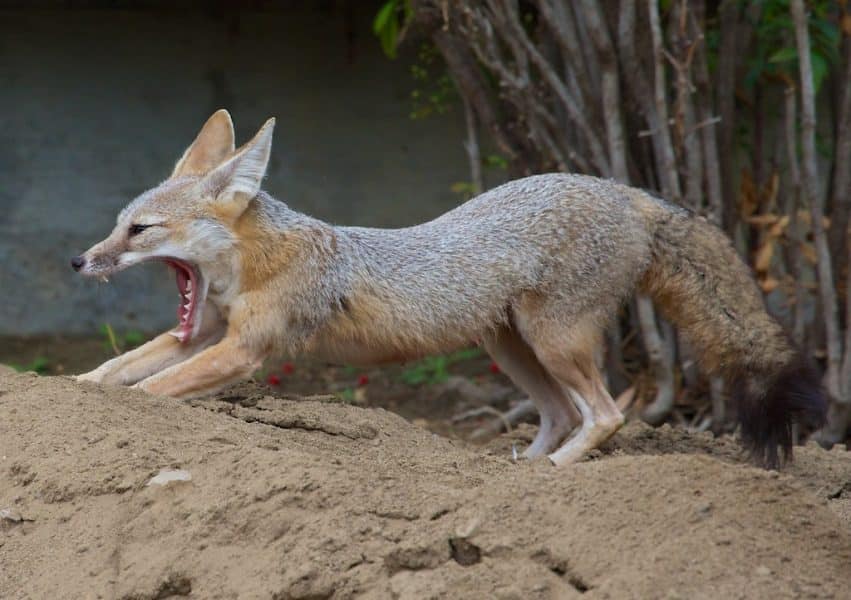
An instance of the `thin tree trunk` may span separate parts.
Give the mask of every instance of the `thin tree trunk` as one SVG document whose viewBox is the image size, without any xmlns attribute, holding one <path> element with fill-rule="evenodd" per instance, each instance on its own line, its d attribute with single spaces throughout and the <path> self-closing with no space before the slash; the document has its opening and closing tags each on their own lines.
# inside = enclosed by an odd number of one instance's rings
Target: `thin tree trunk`
<svg viewBox="0 0 851 600">
<path fill-rule="evenodd" d="M 717 83 L 717 105 L 721 119 L 720 128 L 721 174 L 723 185 L 725 229 L 729 234 L 734 231 L 738 211 L 736 203 L 737 196 L 735 170 L 735 92 L 737 29 L 739 18 L 738 0 L 722 0 L 719 7 L 720 27 L 720 44 L 718 54 Z"/>
<path fill-rule="evenodd" d="M 709 74 L 706 51 L 706 41 L 703 33 L 705 16 L 703 2 L 695 3 L 692 22 L 695 35 L 699 38 L 694 60 L 695 83 L 697 90 L 694 101 L 703 154 L 708 214 L 711 221 L 719 227 L 723 227 L 723 209 L 724 205 L 721 166 L 718 148 L 717 123 L 720 119 L 713 112 L 713 88 Z"/>
<path fill-rule="evenodd" d="M 510 44 L 515 43 L 524 51 L 529 60 L 537 69 L 542 78 L 556 95 L 574 125 L 583 135 L 591 153 L 592 163 L 600 175 L 609 176 L 612 172 L 601 143 L 595 132 L 579 109 L 577 101 L 558 76 L 556 72 L 534 45 L 518 21 L 513 17 L 514 9 L 509 1 L 486 0 L 491 10 L 491 16 L 505 27 L 503 40 Z M 516 53 L 514 58 L 519 58 Z"/>
<path fill-rule="evenodd" d="M 830 205 L 832 222 L 830 232 L 831 255 L 837 258 L 836 273 L 842 273 L 844 267 L 850 265 L 844 259 L 845 247 L 848 240 L 849 210 L 851 210 L 851 161 L 851 40 L 846 40 L 843 55 L 844 66 L 840 84 L 840 100 L 837 112 L 837 119 L 834 168 L 831 190 L 831 200 Z"/>
<path fill-rule="evenodd" d="M 819 287 L 827 345 L 827 360 L 826 387 L 833 399 L 849 403 L 850 399 L 841 397 L 839 374 L 842 357 L 842 342 L 839 325 L 836 293 L 832 271 L 831 258 L 823 221 L 823 205 L 818 188 L 817 157 L 815 139 L 816 112 L 807 17 L 803 0 L 791 0 L 790 7 L 795 26 L 796 45 L 798 50 L 802 113 L 801 118 L 801 131 L 803 154 L 803 188 L 809 201 L 813 233 L 818 259 L 818 271 Z"/>
<path fill-rule="evenodd" d="M 786 231 L 790 242 L 789 247 L 790 266 L 795 283 L 795 302 L 792 321 L 792 332 L 793 338 L 799 347 L 803 347 L 805 331 L 805 299 L 807 292 L 803 284 L 803 256 L 801 250 L 802 239 L 798 216 L 801 194 L 801 184 L 797 153 L 796 116 L 796 91 L 794 87 L 788 87 L 785 93 L 785 132 L 787 152 L 787 166 L 789 183 L 791 187 L 788 193 L 789 200 L 786 205 L 786 213 L 791 218 Z"/>
<path fill-rule="evenodd" d="M 668 120 L 668 112 L 666 96 L 666 82 L 663 51 L 663 40 L 659 17 L 658 0 L 648 0 L 648 10 L 652 40 L 654 63 L 654 82 L 653 95 L 656 112 L 658 116 L 657 130 L 653 134 L 659 136 L 662 155 L 657 167 L 661 172 L 659 176 L 663 193 L 669 200 L 679 204 L 682 197 L 681 188 L 677 172 L 676 157 L 673 147 Z"/>
<path fill-rule="evenodd" d="M 654 425 L 661 424 L 670 413 L 673 407 L 675 396 L 675 384 L 673 372 L 674 362 L 672 336 L 666 339 L 660 335 L 652 302 L 647 296 L 637 295 L 636 300 L 637 314 L 645 345 L 657 388 L 656 396 L 653 402 L 645 408 L 642 414 L 642 418 L 649 423 Z"/>
<path fill-rule="evenodd" d="M 455 83 L 462 95 L 470 99 L 475 106 L 484 126 L 488 129 L 494 142 L 509 162 L 511 172 L 515 175 L 523 175 L 531 172 L 528 164 L 517 148 L 522 146 L 503 126 L 499 115 L 491 99 L 485 79 L 469 50 L 449 32 L 440 28 L 433 34 L 432 39 L 446 62 Z"/>
<path fill-rule="evenodd" d="M 462 95 L 462 102 L 464 110 L 467 136 L 464 145 L 465 150 L 467 153 L 469 162 L 471 179 L 472 192 L 474 196 L 482 193 L 484 186 L 482 174 L 482 165 L 481 161 L 475 112 L 468 98 Z"/>
</svg>

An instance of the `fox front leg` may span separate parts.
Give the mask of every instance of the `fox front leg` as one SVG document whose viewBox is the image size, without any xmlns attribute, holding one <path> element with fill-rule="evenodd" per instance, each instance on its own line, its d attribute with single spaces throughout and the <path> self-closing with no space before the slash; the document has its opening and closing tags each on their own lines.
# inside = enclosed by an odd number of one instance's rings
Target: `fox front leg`
<svg viewBox="0 0 851 600">
<path fill-rule="evenodd" d="M 255 351 L 243 344 L 237 336 L 228 335 L 220 342 L 206 349 L 187 360 L 162 371 L 140 382 L 134 386 L 153 394 L 158 394 L 181 398 L 198 396 L 213 392 L 231 383 L 248 377 L 262 365 L 265 353 Z"/>
<path fill-rule="evenodd" d="M 181 342 L 170 332 L 163 333 L 140 347 L 107 361 L 92 371 L 76 376 L 75 380 L 118 385 L 132 385 L 161 371 L 188 359 L 221 339 L 225 333 L 226 325 L 215 309 L 205 309 L 201 329 L 196 338 L 188 342 Z"/>
</svg>

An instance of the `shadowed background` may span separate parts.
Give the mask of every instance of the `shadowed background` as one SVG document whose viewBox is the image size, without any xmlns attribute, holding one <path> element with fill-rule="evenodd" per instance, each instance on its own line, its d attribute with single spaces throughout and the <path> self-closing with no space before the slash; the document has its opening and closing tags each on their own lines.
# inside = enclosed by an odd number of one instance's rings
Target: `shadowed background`
<svg viewBox="0 0 851 600">
<path fill-rule="evenodd" d="M 250 137 L 268 116 L 278 117 L 266 190 L 295 208 L 336 223 L 400 227 L 433 217 L 461 201 L 450 189 L 453 182 L 468 178 L 462 140 L 462 118 L 458 110 L 423 120 L 411 120 L 410 52 L 391 62 L 383 55 L 370 26 L 380 2 L 306 2 L 242 3 L 241 10 L 213 4 L 146 2 L 0 2 L 0 239 L 0 335 L 27 335 L 49 333 L 94 334 L 105 321 L 117 329 L 152 331 L 174 324 L 175 285 L 162 265 L 148 265 L 125 271 L 107 285 L 77 276 L 68 265 L 69 259 L 109 234 L 118 211 L 135 196 L 166 177 L 203 122 L 217 108 L 228 107 L 235 121 L 238 145 Z"/>
</svg>

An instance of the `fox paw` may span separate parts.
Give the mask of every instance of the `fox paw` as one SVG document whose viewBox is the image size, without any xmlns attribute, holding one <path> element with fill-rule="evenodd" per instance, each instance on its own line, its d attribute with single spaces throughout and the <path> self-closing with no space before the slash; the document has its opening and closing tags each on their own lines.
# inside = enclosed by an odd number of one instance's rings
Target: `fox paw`
<svg viewBox="0 0 851 600">
<path fill-rule="evenodd" d="M 83 374 L 72 376 L 72 379 L 76 381 L 86 381 L 96 383 L 102 383 L 104 378 L 103 375 L 94 370 Z"/>
</svg>

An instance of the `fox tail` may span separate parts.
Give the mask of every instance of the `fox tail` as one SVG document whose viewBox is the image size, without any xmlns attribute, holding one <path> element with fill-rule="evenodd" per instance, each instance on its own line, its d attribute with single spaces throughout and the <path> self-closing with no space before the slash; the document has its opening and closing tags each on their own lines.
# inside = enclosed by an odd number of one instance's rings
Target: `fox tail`
<svg viewBox="0 0 851 600">
<path fill-rule="evenodd" d="M 824 426 L 827 410 L 827 398 L 816 369 L 794 347 L 780 325 L 767 313 L 762 296 L 747 266 L 741 259 L 724 233 L 704 219 L 682 209 L 661 205 L 655 226 L 651 264 L 639 282 L 639 288 L 653 298 L 665 316 L 678 326 L 695 350 L 708 372 L 725 375 L 730 385 L 737 409 L 743 443 L 757 463 L 767 468 L 777 468 L 783 461 L 792 459 L 793 425 L 797 425 L 802 434 L 810 433 Z"/>
</svg>

